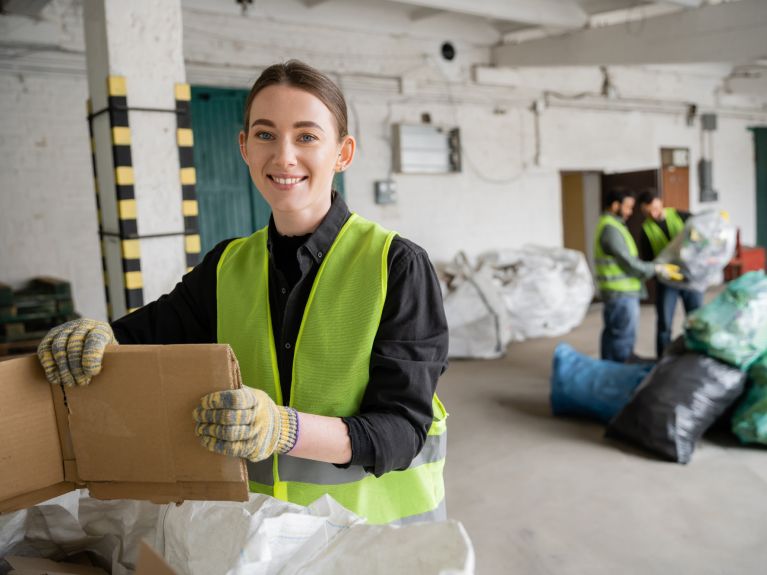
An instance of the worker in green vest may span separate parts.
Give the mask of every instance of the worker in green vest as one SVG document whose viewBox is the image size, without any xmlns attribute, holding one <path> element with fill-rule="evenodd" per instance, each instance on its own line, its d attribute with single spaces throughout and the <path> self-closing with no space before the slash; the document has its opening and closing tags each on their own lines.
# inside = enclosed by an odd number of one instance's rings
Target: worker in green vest
<svg viewBox="0 0 767 575">
<path fill-rule="evenodd" d="M 195 432 L 206 449 L 246 459 L 251 490 L 306 506 L 326 493 L 373 524 L 443 519 L 446 515 L 443 476 L 446 448 L 446 413 L 434 390 L 447 364 L 448 332 L 438 280 L 426 252 L 420 246 L 350 211 L 331 185 L 335 175 L 348 169 L 355 157 L 356 143 L 347 130 L 347 106 L 342 92 L 327 76 L 299 61 L 269 66 L 256 81 L 248 95 L 239 141 L 241 155 L 255 185 L 273 210 L 269 225 L 248 237 L 220 242 L 170 293 L 111 324 L 84 319 L 53 328 L 37 350 L 49 381 L 66 385 L 87 384 L 100 370 L 104 347 L 109 344 L 226 343 L 232 346 L 240 366 L 244 388 L 207 394 L 190 417 L 190 433 Z"/>
<path fill-rule="evenodd" d="M 667 277 L 680 277 L 678 266 L 641 261 L 638 255 L 637 246 L 625 223 L 633 213 L 635 198 L 628 190 L 621 188 L 612 188 L 605 195 L 605 209 L 597 224 L 594 250 L 596 281 L 603 303 L 603 328 L 600 341 L 600 358 L 625 363 L 633 354 L 639 317 L 639 300 L 646 295 L 644 280 L 661 273 Z"/>
<path fill-rule="evenodd" d="M 647 261 L 655 259 L 675 236 L 683 230 L 690 213 L 672 208 L 665 208 L 662 201 L 654 189 L 647 189 L 639 197 L 640 210 L 645 217 L 640 245 L 640 256 Z M 656 351 L 659 358 L 670 342 L 673 319 L 678 299 L 681 298 L 686 316 L 702 306 L 703 300 L 703 292 L 673 287 L 657 281 L 655 303 L 657 320 L 656 329 Z"/>
</svg>

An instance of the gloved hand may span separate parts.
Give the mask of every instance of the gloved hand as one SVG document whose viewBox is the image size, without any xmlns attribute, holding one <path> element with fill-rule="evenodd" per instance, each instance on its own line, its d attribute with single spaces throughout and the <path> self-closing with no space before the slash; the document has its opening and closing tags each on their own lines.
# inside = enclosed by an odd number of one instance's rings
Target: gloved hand
<svg viewBox="0 0 767 575">
<path fill-rule="evenodd" d="M 679 282 L 684 281 L 685 277 L 681 272 L 679 266 L 674 264 L 665 263 L 663 264 L 656 264 L 655 267 L 656 275 L 662 278 L 670 281 Z"/>
<path fill-rule="evenodd" d="M 238 389 L 215 392 L 202 397 L 201 404 L 194 410 L 193 415 L 196 422 L 195 433 L 201 440 L 202 445 L 211 451 L 237 457 L 242 457 L 254 462 L 268 458 L 274 453 L 286 453 L 294 447 L 298 437 L 298 415 L 295 409 L 278 405 L 262 390 L 246 387 Z"/>
<path fill-rule="evenodd" d="M 106 346 L 117 343 L 109 323 L 84 318 L 71 321 L 53 328 L 49 331 L 38 346 L 37 354 L 44 369 L 46 377 L 51 384 L 61 384 L 66 386 L 79 385 L 86 385 L 101 371 L 103 354 Z"/>
</svg>

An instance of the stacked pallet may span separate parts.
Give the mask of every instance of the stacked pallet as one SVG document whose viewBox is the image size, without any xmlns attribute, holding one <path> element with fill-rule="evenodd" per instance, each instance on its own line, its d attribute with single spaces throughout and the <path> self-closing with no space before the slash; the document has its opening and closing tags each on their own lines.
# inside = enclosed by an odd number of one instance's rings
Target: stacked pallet
<svg viewBox="0 0 767 575">
<path fill-rule="evenodd" d="M 69 282 L 51 277 L 39 277 L 32 279 L 24 289 L 14 291 L 7 285 L 0 283 L 0 356 L 15 353 L 34 351 L 38 343 L 50 328 L 80 316 L 75 312 Z"/>
</svg>

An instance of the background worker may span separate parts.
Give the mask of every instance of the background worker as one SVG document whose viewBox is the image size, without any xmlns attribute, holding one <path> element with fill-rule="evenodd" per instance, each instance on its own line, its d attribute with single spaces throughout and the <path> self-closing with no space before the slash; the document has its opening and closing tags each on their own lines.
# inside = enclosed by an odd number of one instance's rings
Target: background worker
<svg viewBox="0 0 767 575">
<path fill-rule="evenodd" d="M 438 281 L 425 249 L 351 212 L 342 198 L 331 189 L 334 174 L 347 169 L 355 156 L 355 140 L 347 131 L 347 107 L 342 92 L 329 78 L 302 62 L 292 61 L 268 67 L 253 85 L 246 104 L 239 149 L 253 181 L 272 209 L 269 225 L 248 237 L 221 242 L 168 294 L 111 324 L 82 319 L 52 329 L 37 351 L 51 383 L 85 384 L 100 370 L 104 347 L 116 337 L 120 344 L 225 343 L 231 345 L 239 362 L 244 388 L 207 394 L 190 417 L 190 426 L 209 450 L 246 459 L 251 489 L 306 506 L 325 493 L 372 523 L 445 519 L 443 469 L 445 458 L 445 412 L 435 393 L 437 381 L 447 366 L 448 332 Z"/>
<path fill-rule="evenodd" d="M 665 207 L 654 188 L 643 191 L 639 198 L 640 209 L 645 218 L 642 228 L 642 236 L 640 242 L 640 255 L 644 261 L 651 261 L 657 257 L 673 238 L 683 230 L 686 220 L 692 215 L 688 212 Z M 672 325 L 678 298 L 681 297 L 686 315 L 701 307 L 703 300 L 703 292 L 669 286 L 661 282 L 657 282 L 655 303 L 657 319 L 656 326 L 656 350 L 659 358 L 670 342 Z"/>
<path fill-rule="evenodd" d="M 605 209 L 597 225 L 595 236 L 595 259 L 596 283 L 604 302 L 603 315 L 603 329 L 600 342 L 600 354 L 602 359 L 623 362 L 627 361 L 633 354 L 639 315 L 639 300 L 647 294 L 643 281 L 657 274 L 669 277 L 680 277 L 677 266 L 642 261 L 638 256 L 637 246 L 625 223 L 633 213 L 635 199 L 628 189 L 612 188 L 605 195 Z"/>
</svg>

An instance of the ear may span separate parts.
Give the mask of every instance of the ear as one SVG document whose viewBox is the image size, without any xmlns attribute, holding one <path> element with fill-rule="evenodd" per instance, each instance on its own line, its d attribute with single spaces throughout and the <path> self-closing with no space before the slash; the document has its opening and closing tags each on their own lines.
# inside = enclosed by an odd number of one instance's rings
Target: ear
<svg viewBox="0 0 767 575">
<path fill-rule="evenodd" d="M 239 136 L 239 146 L 242 159 L 247 164 L 248 160 L 247 156 L 246 141 L 246 135 L 244 131 L 240 131 Z"/>
<path fill-rule="evenodd" d="M 347 135 L 342 140 L 338 156 L 336 160 L 335 171 L 340 172 L 346 170 L 351 164 L 354 158 L 356 147 L 356 141 L 351 135 Z"/>
</svg>

